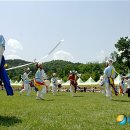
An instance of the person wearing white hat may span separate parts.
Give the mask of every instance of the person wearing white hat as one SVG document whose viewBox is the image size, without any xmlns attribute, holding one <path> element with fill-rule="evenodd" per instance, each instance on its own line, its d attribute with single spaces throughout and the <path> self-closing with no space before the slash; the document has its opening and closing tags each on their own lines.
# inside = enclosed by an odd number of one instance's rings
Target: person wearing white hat
<svg viewBox="0 0 130 130">
<path fill-rule="evenodd" d="M 75 96 L 77 87 L 77 72 L 75 72 L 74 70 L 69 72 L 71 73 L 69 74 L 68 79 L 70 82 L 70 92 L 72 96 Z"/>
<path fill-rule="evenodd" d="M 20 94 L 21 96 L 23 92 L 26 91 L 27 92 L 27 96 L 30 96 L 31 89 L 30 85 L 30 81 L 29 77 L 28 77 L 30 73 L 31 73 L 30 68 L 26 68 L 24 73 L 25 74 L 21 75 L 21 78 L 23 82 L 23 88 L 20 92 Z"/>
<path fill-rule="evenodd" d="M 124 79 L 125 83 L 127 83 L 128 96 L 129 98 L 130 96 L 130 75 L 129 73 L 126 77 L 125 75 L 125 81 Z"/>
<path fill-rule="evenodd" d="M 126 76 L 127 78 L 128 83 L 127 81 L 128 88 L 130 88 L 130 74 L 129 74 Z"/>
<path fill-rule="evenodd" d="M 34 85 L 35 86 L 37 90 L 36 99 L 42 99 L 42 101 L 45 97 L 46 92 L 47 92 L 46 88 L 46 84 L 44 80 L 45 80 L 46 76 L 45 72 L 44 72 L 42 63 L 38 63 L 37 62 L 36 67 L 37 70 L 35 74 Z"/>
<path fill-rule="evenodd" d="M 112 87 L 116 96 L 118 95 L 118 93 L 116 89 L 115 90 L 114 79 L 116 75 L 116 72 L 114 67 L 112 65 L 112 59 L 109 59 L 105 62 L 109 65 L 105 68 L 104 73 L 105 82 L 106 92 L 106 96 L 110 97 L 110 99 L 112 99 L 112 95 L 111 88 Z"/>
<path fill-rule="evenodd" d="M 58 84 L 58 78 L 56 77 L 56 73 L 53 73 L 52 76 L 51 80 L 52 86 L 52 91 L 53 95 L 56 95 Z"/>
</svg>

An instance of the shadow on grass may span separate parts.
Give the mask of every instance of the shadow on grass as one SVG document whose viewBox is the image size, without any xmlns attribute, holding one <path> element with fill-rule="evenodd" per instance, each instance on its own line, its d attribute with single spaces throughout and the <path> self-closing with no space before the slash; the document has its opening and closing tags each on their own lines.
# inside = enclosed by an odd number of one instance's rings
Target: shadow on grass
<svg viewBox="0 0 130 130">
<path fill-rule="evenodd" d="M 46 99 L 43 101 L 54 101 L 54 99 Z"/>
<path fill-rule="evenodd" d="M 130 101 L 124 100 L 118 100 L 112 99 L 112 101 L 121 102 L 130 102 Z"/>
<path fill-rule="evenodd" d="M 66 96 L 64 95 L 53 95 L 56 96 Z"/>
<path fill-rule="evenodd" d="M 5 126 L 10 127 L 8 126 L 15 125 L 17 123 L 22 123 L 22 120 L 17 118 L 16 116 L 0 116 L 0 124 L 1 126 Z"/>
<path fill-rule="evenodd" d="M 74 96 L 72 97 L 83 97 L 85 96 L 81 96 L 76 95 Z"/>
</svg>

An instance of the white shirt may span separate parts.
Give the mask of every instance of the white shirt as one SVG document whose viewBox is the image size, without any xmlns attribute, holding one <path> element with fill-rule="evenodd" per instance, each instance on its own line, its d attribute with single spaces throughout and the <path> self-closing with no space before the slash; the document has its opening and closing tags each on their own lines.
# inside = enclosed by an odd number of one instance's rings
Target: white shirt
<svg viewBox="0 0 130 130">
<path fill-rule="evenodd" d="M 115 77 L 116 73 L 115 72 L 115 68 L 113 66 L 109 65 L 109 66 L 105 68 L 104 73 L 105 81 L 108 82 L 108 77 L 116 78 Z M 114 74 L 112 74 L 112 69 L 114 72 Z"/>
<path fill-rule="evenodd" d="M 56 77 L 52 77 L 51 80 L 52 84 L 57 85 L 57 81 L 59 79 Z"/>
<path fill-rule="evenodd" d="M 29 78 L 27 73 L 25 72 L 21 77 L 23 80 L 24 84 L 28 84 L 29 82 Z"/>
<path fill-rule="evenodd" d="M 128 85 L 127 88 L 130 88 L 130 77 L 127 81 L 126 79 L 125 81 L 127 84 Z"/>
</svg>

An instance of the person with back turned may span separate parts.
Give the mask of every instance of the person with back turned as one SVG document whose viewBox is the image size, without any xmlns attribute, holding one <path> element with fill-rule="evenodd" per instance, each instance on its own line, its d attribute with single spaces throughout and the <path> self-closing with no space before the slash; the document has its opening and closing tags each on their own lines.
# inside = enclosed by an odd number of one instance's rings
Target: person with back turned
<svg viewBox="0 0 130 130">
<path fill-rule="evenodd" d="M 4 66 L 5 64 L 5 59 L 3 54 L 5 49 L 5 40 L 3 36 L 4 35 L 0 35 L 0 78 L 4 84 L 5 89 L 8 96 L 12 96 L 14 94 L 13 91 L 12 86 L 11 88 L 10 80 L 8 76 Z"/>
</svg>

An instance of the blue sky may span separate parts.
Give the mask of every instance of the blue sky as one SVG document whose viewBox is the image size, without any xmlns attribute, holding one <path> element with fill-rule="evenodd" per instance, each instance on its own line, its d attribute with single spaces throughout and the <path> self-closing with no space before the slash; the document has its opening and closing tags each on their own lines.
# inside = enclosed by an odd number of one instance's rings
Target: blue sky
<svg viewBox="0 0 130 130">
<path fill-rule="evenodd" d="M 130 1 L 94 1 L 48 1 L 31 1 L 11 2 L 13 1 L 4 2 L 0 1 L 0 33 L 4 35 L 6 39 L 6 49 L 4 53 L 6 59 L 13 58 L 19 58 L 30 61 L 33 61 L 34 58 L 39 59 L 43 58 L 62 38 L 64 41 L 50 56 L 43 60 L 43 62 L 48 60 L 57 59 L 62 59 L 69 60 L 73 62 L 82 62 L 82 63 L 99 61 L 100 63 L 107 56 L 112 52 L 116 50 L 114 45 L 121 37 L 130 36 Z"/>
</svg>

